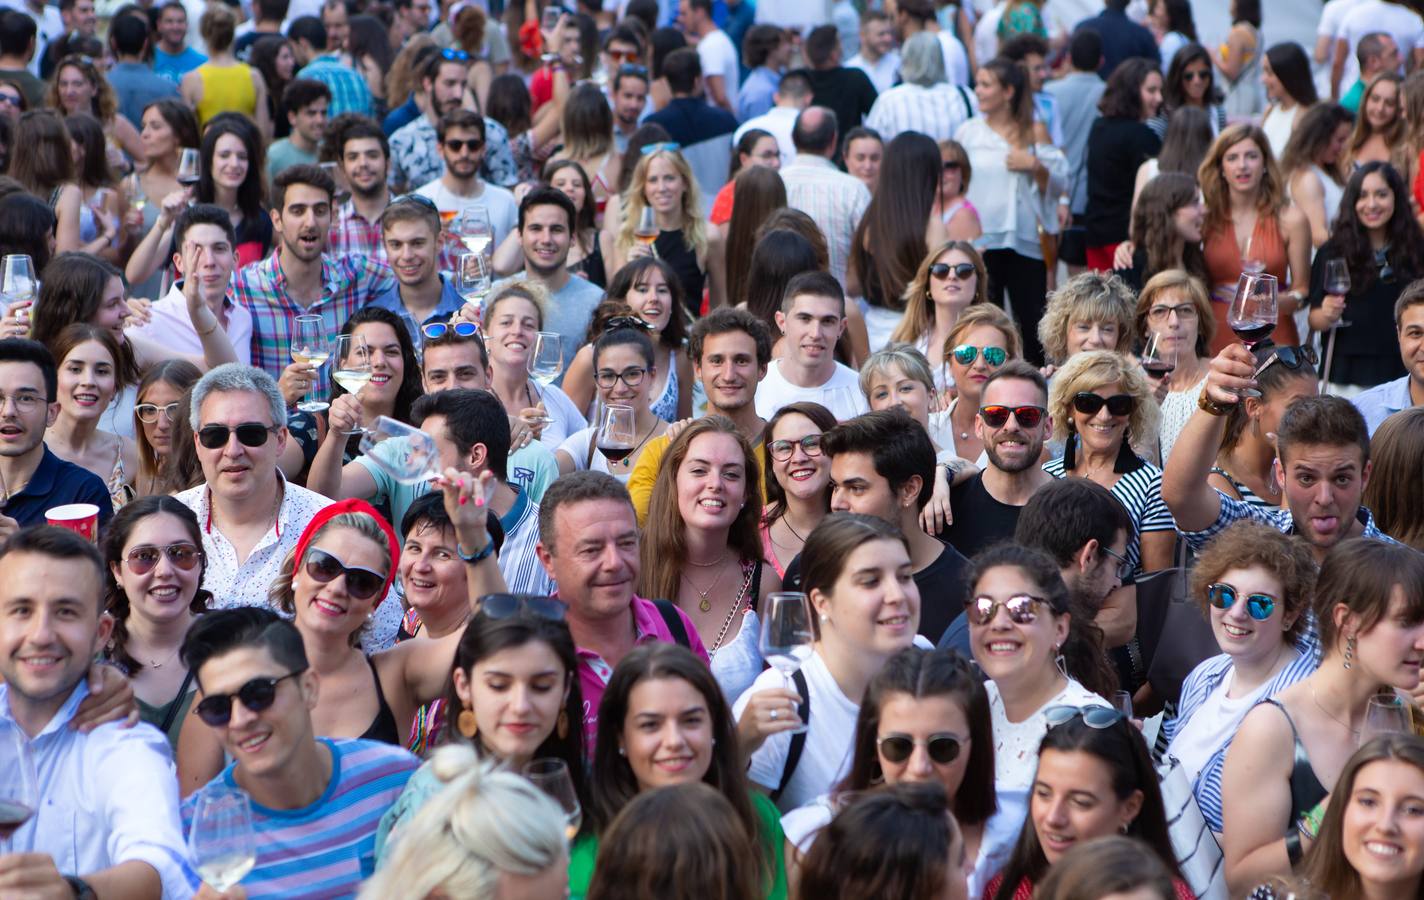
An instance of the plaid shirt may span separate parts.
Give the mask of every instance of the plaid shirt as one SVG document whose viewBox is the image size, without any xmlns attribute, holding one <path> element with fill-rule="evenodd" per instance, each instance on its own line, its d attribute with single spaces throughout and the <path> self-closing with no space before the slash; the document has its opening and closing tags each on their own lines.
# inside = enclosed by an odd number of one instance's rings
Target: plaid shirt
<svg viewBox="0 0 1424 900">
<path fill-rule="evenodd" d="M 291 361 L 290 346 L 296 317 L 305 314 L 321 315 L 327 335 L 334 339 L 349 316 L 376 297 L 392 289 L 397 281 L 388 266 L 368 256 L 354 255 L 324 255 L 322 263 L 323 295 L 307 309 L 293 301 L 286 293 L 286 278 L 280 266 L 280 248 L 266 259 L 243 268 L 235 276 L 233 292 L 236 300 L 252 314 L 252 363 L 277 378 Z M 329 399 L 330 380 L 322 374 L 310 392 L 315 399 Z"/>
<path fill-rule="evenodd" d="M 345 255 L 364 255 L 383 264 L 389 264 L 382 238 L 382 229 L 379 221 L 369 221 L 357 211 L 353 200 L 349 200 L 336 210 L 328 238 L 328 254 L 332 256 Z M 442 272 L 456 272 L 458 255 L 466 251 L 465 245 L 456 237 L 442 229 L 440 236 L 441 244 L 439 267 Z"/>
<path fill-rule="evenodd" d="M 369 87 L 364 77 L 354 69 L 341 63 L 337 55 L 327 54 L 315 58 L 297 73 L 297 78 L 313 79 L 321 82 L 329 88 L 332 96 L 329 104 L 328 115 L 332 118 L 345 113 L 356 113 L 370 117 L 374 112 L 374 103 Z"/>
<path fill-rule="evenodd" d="M 422 116 L 397 130 L 390 138 L 390 165 L 389 182 L 394 188 L 403 185 L 410 190 L 440 178 L 444 173 L 444 163 L 440 153 L 436 127 L 426 115 Z M 485 116 L 485 153 L 480 173 L 486 181 L 510 189 L 518 183 L 518 167 L 515 161 L 507 130 L 499 123 Z"/>
</svg>

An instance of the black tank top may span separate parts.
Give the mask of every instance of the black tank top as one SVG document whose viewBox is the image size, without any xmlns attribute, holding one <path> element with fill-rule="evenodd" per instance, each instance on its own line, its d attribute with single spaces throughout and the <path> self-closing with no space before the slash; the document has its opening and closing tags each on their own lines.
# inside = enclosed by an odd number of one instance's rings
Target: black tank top
<svg viewBox="0 0 1424 900">
<path fill-rule="evenodd" d="M 384 696 L 380 680 L 373 662 L 369 657 L 365 657 L 373 678 L 378 704 L 378 712 L 368 729 L 358 737 L 362 739 L 377 741 L 399 746 L 400 742 L 398 728 L 394 715 Z"/>
<path fill-rule="evenodd" d="M 685 305 L 691 317 L 697 318 L 700 314 L 705 283 L 705 274 L 699 267 L 696 253 L 684 240 L 683 231 L 679 230 L 661 231 L 654 244 L 658 257 L 670 266 L 676 273 L 683 288 Z"/>
</svg>

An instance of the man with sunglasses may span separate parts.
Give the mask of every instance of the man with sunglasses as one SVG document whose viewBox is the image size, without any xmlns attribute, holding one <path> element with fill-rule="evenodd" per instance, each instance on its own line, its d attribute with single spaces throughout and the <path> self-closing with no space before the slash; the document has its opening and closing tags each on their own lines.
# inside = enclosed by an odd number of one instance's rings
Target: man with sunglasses
<svg viewBox="0 0 1424 900">
<path fill-rule="evenodd" d="M 516 225 L 518 206 L 511 192 L 499 186 L 487 183 L 480 175 L 480 167 L 485 153 L 486 121 L 477 114 L 465 109 L 455 109 L 442 117 L 436 129 L 440 156 L 444 164 L 443 174 L 415 189 L 414 194 L 431 199 L 444 219 L 459 216 L 468 210 L 483 209 L 489 219 L 493 232 L 493 246 L 498 247 Z"/>
<path fill-rule="evenodd" d="M 214 611 L 200 617 L 187 634 L 179 654 L 196 679 L 201 697 L 193 713 L 216 734 L 231 761 L 207 787 L 242 792 L 250 798 L 257 849 L 256 865 L 242 881 L 243 896 L 354 896 L 374 870 L 376 833 L 383 813 L 395 803 L 420 761 L 402 748 L 371 740 L 317 738 L 311 717 L 321 686 L 295 626 L 267 608 Z M 185 828 L 191 828 L 202 792 L 195 792 L 181 807 Z M 219 896 L 204 887 L 203 897 Z"/>
<path fill-rule="evenodd" d="M 71 531 L 41 525 L 10 537 L 0 555 L 0 729 L 18 729 L 28 742 L 34 764 L 38 806 L 0 853 L 0 897 L 188 897 L 198 887 L 198 878 L 189 865 L 178 812 L 178 797 L 171 752 L 164 736 L 150 725 L 107 724 L 84 732 L 73 726 L 80 703 L 91 695 L 86 672 L 109 638 L 114 624 L 101 608 L 105 569 L 95 546 Z M 9 786 L 19 773 L 0 772 L 0 783 Z"/>
<path fill-rule="evenodd" d="M 388 262 L 396 277 L 396 282 L 388 291 L 375 297 L 369 305 L 389 310 L 400 317 L 419 352 L 424 344 L 424 325 L 447 322 L 465 303 L 452 281 L 439 270 L 441 239 L 440 215 L 433 204 L 414 197 L 388 205 L 380 217 L 383 244 Z"/>
<path fill-rule="evenodd" d="M 856 372 L 834 359 L 835 347 L 845 329 L 845 295 L 839 283 L 828 272 L 805 272 L 794 277 L 787 286 L 781 306 L 774 316 L 783 334 L 784 356 L 772 362 L 756 393 L 756 411 L 761 418 L 770 418 L 779 409 L 791 403 L 806 401 L 817 402 L 829 409 L 840 420 L 850 419 L 869 409 Z"/>
<path fill-rule="evenodd" d="M 399 190 L 410 190 L 438 179 L 445 171 L 446 159 L 441 149 L 443 140 L 436 128 L 446 116 L 465 106 L 470 58 L 464 50 L 445 48 L 431 54 L 423 69 L 414 101 L 424 108 L 424 112 L 390 134 L 391 163 L 389 179 L 392 186 Z M 483 131 L 478 136 L 481 145 L 467 150 L 474 159 L 484 180 L 499 187 L 512 188 L 518 181 L 518 172 L 505 127 L 489 117 L 483 117 Z"/>
</svg>

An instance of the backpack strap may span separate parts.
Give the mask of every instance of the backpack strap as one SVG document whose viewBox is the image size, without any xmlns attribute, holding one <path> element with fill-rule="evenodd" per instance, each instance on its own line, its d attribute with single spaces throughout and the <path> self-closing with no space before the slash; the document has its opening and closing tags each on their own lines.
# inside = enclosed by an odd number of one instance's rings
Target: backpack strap
<svg viewBox="0 0 1424 900">
<path fill-rule="evenodd" d="M 967 118 L 973 118 L 975 115 L 975 108 L 971 102 L 969 93 L 963 85 L 955 85 L 957 90 L 965 107 L 967 114 Z"/>
<path fill-rule="evenodd" d="M 779 785 L 769 796 L 774 803 L 779 801 L 794 774 L 805 746 L 807 730 L 792 735 Z M 799 669 L 793 673 L 793 680 L 801 701 L 797 708 L 797 713 L 803 723 L 809 726 L 810 704 L 809 689 L 804 673 Z"/>
<path fill-rule="evenodd" d="M 653 601 L 658 611 L 662 617 L 675 643 L 690 648 L 690 640 L 678 609 L 671 601 L 664 599 L 658 599 Z"/>
</svg>

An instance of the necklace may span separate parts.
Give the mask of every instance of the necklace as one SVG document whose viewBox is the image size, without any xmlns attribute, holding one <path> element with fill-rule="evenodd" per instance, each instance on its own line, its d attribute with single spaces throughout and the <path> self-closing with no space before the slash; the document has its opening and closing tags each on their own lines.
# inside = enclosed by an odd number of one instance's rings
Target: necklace
<svg viewBox="0 0 1424 900">
<path fill-rule="evenodd" d="M 1352 735 L 1358 738 L 1360 735 L 1360 730 L 1354 729 L 1346 722 L 1342 721 L 1323 707 L 1318 700 L 1313 684 L 1310 689 L 1310 693 L 1313 701 L 1319 710 L 1332 720 L 1343 727 Z"/>
<path fill-rule="evenodd" d="M 711 605 L 708 595 L 714 590 L 721 579 L 724 570 L 718 572 L 713 581 L 705 591 L 698 588 L 696 584 L 692 580 L 686 573 L 682 573 L 682 578 L 690 585 L 699 596 L 699 609 L 705 613 L 710 611 Z M 725 560 L 726 556 L 725 554 L 722 559 Z"/>
<path fill-rule="evenodd" d="M 632 460 L 639 450 L 650 438 L 658 426 L 659 422 L 655 421 L 642 438 L 634 447 L 617 465 L 626 468 L 630 467 Z"/>
<path fill-rule="evenodd" d="M 741 587 L 717 636 L 709 651 L 709 659 L 714 656 L 724 639 L 737 613 L 741 608 L 748 592 L 756 567 L 743 562 L 743 579 Z"/>
<path fill-rule="evenodd" d="M 700 568 L 711 568 L 721 565 L 727 558 L 730 552 L 725 552 L 720 558 L 713 562 L 709 563 L 699 563 L 688 559 L 688 564 Z"/>
<path fill-rule="evenodd" d="M 182 646 L 176 648 L 166 657 L 160 662 L 153 660 L 148 660 L 147 664 L 151 668 L 155 670 L 162 668 L 176 658 Z"/>
</svg>

